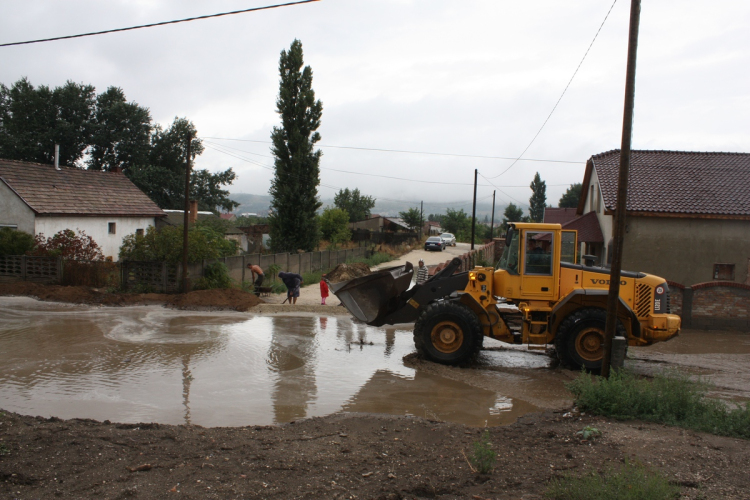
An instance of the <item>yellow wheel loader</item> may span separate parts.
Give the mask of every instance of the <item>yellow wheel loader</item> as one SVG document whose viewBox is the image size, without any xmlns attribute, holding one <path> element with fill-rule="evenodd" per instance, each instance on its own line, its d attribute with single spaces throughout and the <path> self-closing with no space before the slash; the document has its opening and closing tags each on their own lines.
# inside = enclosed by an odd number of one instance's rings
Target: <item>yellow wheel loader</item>
<svg viewBox="0 0 750 500">
<path fill-rule="evenodd" d="M 411 263 L 386 269 L 367 276 L 331 285 L 331 289 L 357 319 L 374 326 L 415 322 L 414 340 L 417 351 L 423 358 L 448 365 L 464 365 L 479 353 L 485 336 L 511 343 L 526 344 L 531 348 L 544 349 L 552 343 L 562 364 L 573 369 L 599 370 L 602 364 L 606 308 L 610 269 L 576 263 L 577 231 L 562 230 L 559 224 L 514 223 L 509 225 L 503 254 L 496 267 L 477 267 L 467 272 L 457 272 L 462 262 L 458 258 L 421 285 L 410 286 L 414 270 Z M 671 339 L 680 332 L 680 317 L 669 313 L 669 292 L 666 280 L 650 274 L 622 271 L 618 312 L 617 335 L 625 337 L 629 346 L 643 346 Z"/>
</svg>

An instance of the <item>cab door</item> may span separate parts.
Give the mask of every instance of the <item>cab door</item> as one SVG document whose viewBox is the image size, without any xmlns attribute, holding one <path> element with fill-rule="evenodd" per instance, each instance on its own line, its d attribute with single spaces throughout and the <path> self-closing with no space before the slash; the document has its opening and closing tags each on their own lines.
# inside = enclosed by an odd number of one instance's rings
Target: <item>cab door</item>
<svg viewBox="0 0 750 500">
<path fill-rule="evenodd" d="M 560 244 L 556 236 L 558 232 L 547 230 L 536 230 L 528 229 L 523 231 L 522 247 L 521 292 L 522 297 L 535 300 L 553 300 L 559 265 L 556 261 L 556 252 L 559 256 L 559 251 L 556 247 Z"/>
</svg>

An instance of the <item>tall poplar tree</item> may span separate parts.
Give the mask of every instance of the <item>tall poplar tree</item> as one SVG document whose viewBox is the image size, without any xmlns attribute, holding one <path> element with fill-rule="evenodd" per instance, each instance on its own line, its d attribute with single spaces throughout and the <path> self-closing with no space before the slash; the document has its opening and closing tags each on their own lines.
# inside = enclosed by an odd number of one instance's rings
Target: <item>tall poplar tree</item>
<svg viewBox="0 0 750 500">
<path fill-rule="evenodd" d="M 539 173 L 537 172 L 530 186 L 532 191 L 532 195 L 529 200 L 529 214 L 531 222 L 542 222 L 544 217 L 544 212 L 546 205 L 546 182 L 541 180 Z"/>
<path fill-rule="evenodd" d="M 272 197 L 269 219 L 271 246 L 274 251 L 291 252 L 299 249 L 312 251 L 319 241 L 319 231 L 316 213 L 322 204 L 317 197 L 317 187 L 320 183 L 319 172 L 320 150 L 313 147 L 321 138 L 317 131 L 322 113 L 322 103 L 316 99 L 312 86 L 312 69 L 308 66 L 303 67 L 303 53 L 301 41 L 294 39 L 288 51 L 282 50 L 279 63 L 280 81 L 277 109 L 282 121 L 281 127 L 274 127 L 271 135 L 275 169 L 275 174 L 270 190 Z"/>
</svg>

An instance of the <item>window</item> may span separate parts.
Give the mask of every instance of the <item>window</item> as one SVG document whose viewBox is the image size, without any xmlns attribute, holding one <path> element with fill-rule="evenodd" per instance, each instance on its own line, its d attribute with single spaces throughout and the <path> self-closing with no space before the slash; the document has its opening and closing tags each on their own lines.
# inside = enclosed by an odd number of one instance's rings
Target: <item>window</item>
<svg viewBox="0 0 750 500">
<path fill-rule="evenodd" d="M 589 211 L 594 211 L 594 187 L 593 183 L 590 187 L 590 196 Z"/>
<path fill-rule="evenodd" d="M 713 280 L 731 281 L 735 280 L 734 274 L 735 264 L 714 264 L 713 273 Z"/>
<path fill-rule="evenodd" d="M 136 235 L 139 236 L 143 236 L 144 234 L 144 229 L 140 228 L 138 229 L 136 229 Z"/>
<path fill-rule="evenodd" d="M 116 224 L 115 222 L 112 222 L 108 223 L 108 234 L 116 234 Z"/>
<path fill-rule="evenodd" d="M 551 232 L 535 232 L 527 231 L 525 241 L 525 259 L 524 274 L 543 275 L 552 275 L 552 254 L 553 238 L 554 234 Z"/>
<path fill-rule="evenodd" d="M 511 241 L 509 246 L 505 247 L 498 264 L 498 269 L 502 269 L 507 271 L 511 274 L 517 275 L 518 273 L 519 236 L 519 232 L 515 229 L 513 232 Z"/>
<path fill-rule="evenodd" d="M 561 262 L 576 263 L 576 257 L 577 233 L 573 231 L 562 231 L 561 246 Z"/>
</svg>

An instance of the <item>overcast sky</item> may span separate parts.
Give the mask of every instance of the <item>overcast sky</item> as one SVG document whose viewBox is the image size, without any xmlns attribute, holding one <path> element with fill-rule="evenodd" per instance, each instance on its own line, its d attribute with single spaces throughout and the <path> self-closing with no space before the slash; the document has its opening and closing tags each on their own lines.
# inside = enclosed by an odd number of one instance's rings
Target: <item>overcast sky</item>
<svg viewBox="0 0 750 500">
<path fill-rule="evenodd" d="M 25 76 L 35 85 L 59 86 L 70 80 L 94 85 L 99 93 L 111 86 L 121 86 L 128 99 L 150 108 L 154 121 L 167 127 L 176 116 L 192 119 L 207 148 L 195 166 L 212 170 L 234 169 L 238 177 L 230 191 L 267 195 L 272 174 L 268 140 L 272 127 L 280 122 L 275 111 L 279 53 L 296 38 L 302 41 L 306 65 L 312 66 L 316 96 L 323 102 L 321 182 L 320 197 L 331 198 L 338 188 L 354 188 L 380 199 L 440 202 L 451 208 L 471 200 L 474 169 L 480 170 L 478 198 L 488 198 L 496 188 L 498 204 L 528 202 L 530 182 L 537 170 L 548 185 L 548 203 L 554 206 L 569 184 L 582 181 L 585 161 L 592 155 L 620 147 L 630 0 L 618 0 L 578 73 L 551 118 L 522 158 L 573 162 L 519 161 L 502 176 L 513 160 L 489 159 L 332 148 L 338 146 L 516 158 L 527 148 L 557 102 L 612 5 L 612 0 L 536 1 L 472 0 L 323 0 L 316 3 L 167 26 L 78 39 L 0 48 L 0 82 L 9 85 Z M 735 0 L 645 0 L 642 8 L 638 59 L 633 147 L 637 149 L 750 152 L 750 2 Z M 0 44 L 137 25 L 274 4 L 273 0 L 178 1 L 4 0 L 0 6 Z M 386 179 L 372 175 L 417 179 L 423 182 Z"/>
</svg>

